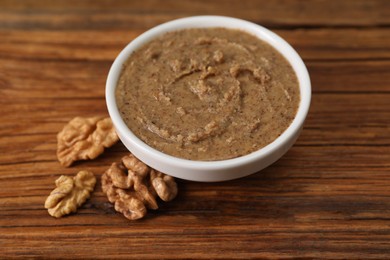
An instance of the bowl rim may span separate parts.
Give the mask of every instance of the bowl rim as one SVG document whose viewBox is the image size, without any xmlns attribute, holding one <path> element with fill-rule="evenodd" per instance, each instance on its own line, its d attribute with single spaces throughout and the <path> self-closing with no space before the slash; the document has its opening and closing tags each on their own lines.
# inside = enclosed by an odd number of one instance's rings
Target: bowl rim
<svg viewBox="0 0 390 260">
<path fill-rule="evenodd" d="M 148 154 L 156 160 L 159 160 L 168 165 L 174 165 L 183 168 L 202 170 L 221 170 L 227 168 L 234 168 L 249 164 L 261 159 L 278 150 L 293 136 L 298 134 L 305 120 L 310 106 L 311 98 L 311 86 L 309 74 L 306 67 L 301 58 L 289 43 L 276 34 L 264 27 L 248 21 L 232 17 L 207 15 L 208 16 L 194 16 L 177 19 L 159 25 L 141 34 L 128 44 L 119 54 L 114 61 L 109 71 L 106 83 L 106 103 L 109 114 L 120 137 L 125 138 L 137 149 L 141 150 L 143 154 Z M 233 29 L 239 29 L 252 34 L 265 41 L 272 46 L 285 57 L 292 67 L 298 79 L 300 92 L 300 101 L 297 112 L 294 119 L 287 129 L 278 137 L 268 145 L 253 152 L 239 157 L 224 160 L 206 161 L 191 160 L 177 157 L 166 154 L 148 145 L 135 135 L 126 125 L 121 116 L 116 103 L 115 92 L 123 64 L 134 51 L 154 38 L 167 32 L 183 29 L 196 28 L 206 28 L 223 27 Z"/>
</svg>

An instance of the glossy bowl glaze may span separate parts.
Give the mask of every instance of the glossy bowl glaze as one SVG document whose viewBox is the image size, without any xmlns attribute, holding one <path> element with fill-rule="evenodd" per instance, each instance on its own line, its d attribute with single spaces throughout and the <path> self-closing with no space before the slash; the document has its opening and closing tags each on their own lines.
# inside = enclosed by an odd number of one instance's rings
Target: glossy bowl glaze
<svg viewBox="0 0 390 260">
<path fill-rule="evenodd" d="M 247 21 L 234 18 L 218 16 L 195 16 L 171 21 L 152 28 L 135 39 L 124 48 L 115 60 L 109 72 L 106 84 L 106 101 L 109 113 L 118 134 L 121 140 L 128 150 L 148 165 L 160 171 L 175 177 L 187 180 L 209 182 L 232 180 L 260 171 L 280 158 L 294 143 L 298 137 L 309 109 L 311 98 L 311 86 L 308 72 L 302 60 L 295 50 L 283 39 L 266 28 Z M 300 104 L 295 118 L 289 127 L 276 139 L 268 145 L 247 155 L 227 160 L 211 161 L 198 161 L 179 158 L 163 153 L 149 146 L 131 132 L 121 117 L 115 100 L 115 91 L 123 65 L 130 55 L 140 47 L 154 38 L 170 31 L 192 28 L 206 28 L 208 27 L 222 27 L 242 30 L 256 36 L 274 47 L 286 58 L 293 68 L 298 78 L 300 89 Z"/>
</svg>

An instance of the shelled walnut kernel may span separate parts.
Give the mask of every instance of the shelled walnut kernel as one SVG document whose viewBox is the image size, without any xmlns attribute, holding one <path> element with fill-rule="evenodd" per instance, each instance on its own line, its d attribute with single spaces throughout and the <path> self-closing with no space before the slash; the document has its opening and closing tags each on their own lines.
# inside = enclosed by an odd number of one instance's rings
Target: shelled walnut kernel
<svg viewBox="0 0 390 260">
<path fill-rule="evenodd" d="M 116 133 L 110 118 L 93 117 L 87 118 L 79 117 L 75 117 L 58 133 L 57 138 L 58 143 L 57 154 L 58 159 L 62 165 L 67 167 L 71 165 L 74 161 L 81 160 L 94 159 L 103 153 L 104 149 L 110 147 L 116 143 L 119 139 Z"/>
<path fill-rule="evenodd" d="M 69 213 L 76 212 L 78 207 L 79 207 L 89 198 L 91 193 L 93 190 L 96 183 L 96 179 L 92 172 L 86 171 L 80 171 L 75 177 L 71 177 L 63 175 L 56 180 L 55 183 L 57 187 L 52 191 L 48 197 L 45 202 L 45 208 L 48 209 L 49 214 L 54 217 L 59 218 Z"/>
</svg>

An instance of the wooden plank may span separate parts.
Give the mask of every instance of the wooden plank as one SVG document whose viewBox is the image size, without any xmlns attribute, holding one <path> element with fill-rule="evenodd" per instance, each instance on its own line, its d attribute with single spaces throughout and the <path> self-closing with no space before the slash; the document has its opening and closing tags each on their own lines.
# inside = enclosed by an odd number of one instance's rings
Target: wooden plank
<svg viewBox="0 0 390 260">
<path fill-rule="evenodd" d="M 361 183 L 364 192 L 375 192 L 375 189 L 386 189 L 389 177 L 386 173 L 390 167 L 390 154 L 385 152 L 382 147 L 348 146 L 316 146 L 312 147 L 294 146 L 282 159 L 262 172 L 246 178 L 242 180 L 224 184 L 194 184 L 186 182 L 189 186 L 184 189 L 194 195 L 194 191 L 206 186 L 212 187 L 210 196 L 218 195 L 217 190 L 224 189 L 228 192 L 235 185 L 246 187 L 244 193 L 254 189 L 271 192 L 274 187 L 289 193 L 299 194 L 306 196 L 298 187 L 294 186 L 295 182 L 304 182 L 312 187 L 316 187 L 331 183 L 337 186 L 329 186 L 322 192 L 344 192 L 354 194 L 363 192 L 363 190 L 349 189 L 341 190 L 338 185 L 355 185 L 350 180 Z M 101 174 L 110 166 L 113 161 L 117 161 L 128 152 L 123 146 L 118 144 L 118 151 L 110 150 L 95 162 L 85 161 L 77 163 L 74 167 L 68 168 L 61 167 L 55 157 L 55 152 L 51 151 L 54 157 L 46 162 L 22 160 L 17 167 L 11 163 L 2 163 L 0 167 L 1 179 L 3 183 L 14 184 L 22 179 L 29 180 L 17 186 L 25 191 L 33 193 L 23 195 L 39 195 L 44 196 L 54 184 L 54 179 L 63 174 L 73 174 L 81 168 L 85 168 L 95 171 L 97 175 Z M 2 195 L 13 196 L 11 191 L 16 189 L 14 185 L 5 185 L 1 191 Z M 282 181 L 286 183 L 259 187 L 258 182 L 269 182 L 277 180 Z M 369 187 L 363 185 L 375 185 L 379 187 Z M 319 190 L 315 190 L 316 194 L 320 195 Z M 36 185 L 29 186 L 30 181 Z M 293 186 L 284 185 L 291 182 Z M 319 179 L 312 183 L 311 179 Z"/>
<path fill-rule="evenodd" d="M 346 59 L 351 60 L 363 60 L 388 59 L 389 48 L 388 40 L 390 40 L 390 31 L 388 28 L 378 29 L 345 29 L 341 30 L 327 29 L 300 30 L 290 31 L 276 31 L 292 45 L 305 60 L 328 60 L 341 61 Z"/>
<path fill-rule="evenodd" d="M 311 108 L 307 120 L 306 126 L 310 127 L 333 126 L 333 127 L 350 125 L 355 126 L 388 126 L 390 110 L 389 94 L 369 94 L 365 93 L 359 94 L 348 94 L 348 95 L 329 93 L 321 93 L 313 95 Z M 102 115 L 107 115 L 104 98 L 92 99 L 63 99 L 59 98 L 55 99 L 35 99 L 37 102 L 31 102 L 32 99 L 19 97 L 13 100 L 3 101 L 2 114 L 0 114 L 0 119 L 16 126 L 25 124 L 22 133 L 29 133 L 28 130 L 31 125 L 24 123 L 45 122 L 66 122 L 74 117 L 76 113 L 81 116 Z M 14 131 L 3 126 L 0 126 L 0 130 L 4 133 L 12 133 Z M 11 114 L 13 122 L 6 120 Z M 52 133 L 52 129 L 44 129 Z M 18 111 L 18 113 L 13 112 Z"/>
<path fill-rule="evenodd" d="M 368 255 L 368 258 L 385 259 L 387 255 L 387 236 L 373 233 L 371 241 L 367 237 L 369 233 L 356 231 L 352 233 L 355 238 L 349 239 L 344 232 L 337 232 L 337 230 L 330 230 L 326 233 L 318 233 L 314 228 L 307 228 L 306 232 L 293 229 L 289 231 L 285 228 L 275 232 L 268 232 L 269 228 L 258 232 L 261 227 L 251 226 L 256 230 L 246 236 L 239 230 L 231 230 L 228 226 L 221 225 L 217 228 L 208 229 L 202 228 L 198 229 L 177 230 L 164 236 L 157 236 L 153 233 L 149 236 L 143 232 L 134 234 L 130 231 L 122 231 L 115 227 L 104 235 L 104 243 L 91 229 L 87 229 L 87 234 L 82 235 L 69 228 L 62 231 L 62 243 L 54 238 L 61 233 L 46 232 L 44 236 L 36 236 L 32 233 L 32 241 L 26 244 L 28 237 L 19 235 L 14 239 L 18 242 L 19 247 L 12 248 L 14 254 L 21 256 L 41 256 L 48 253 L 51 257 L 67 255 L 72 255 L 75 246 L 80 247 L 77 241 L 81 240 L 85 241 L 86 246 L 80 248 L 80 258 L 89 256 L 95 252 L 94 248 L 98 248 L 105 252 L 104 257 L 109 258 L 152 258 L 158 254 L 160 258 L 169 258 L 173 255 L 177 256 L 179 250 L 182 257 L 193 258 L 217 258 L 223 255 L 240 256 L 244 258 L 257 257 L 270 257 L 277 258 L 281 256 L 289 258 L 293 255 L 304 257 L 338 258 L 341 251 L 346 253 L 342 255 L 347 258 L 359 255 Z M 40 251 L 29 250 L 28 244 L 39 247 Z M 210 237 L 211 232 L 220 234 Z M 182 240 L 191 242 L 184 244 Z M 9 242 L 5 241 L 5 245 L 9 246 Z M 116 247 L 108 246 L 115 243 Z M 368 226 L 361 226 L 362 230 Z M 376 250 L 369 250 L 375 246 Z M 379 223 L 374 221 L 373 226 Z M 351 226 L 356 229 L 356 224 Z M 56 251 L 50 246 L 55 246 Z M 96 232 L 102 231 L 96 228 Z M 278 229 L 277 224 L 274 229 Z M 234 244 L 234 240 L 239 241 Z"/>
<path fill-rule="evenodd" d="M 25 97 L 27 92 L 29 98 L 34 99 L 82 98 L 89 99 L 93 98 L 98 99 L 103 99 L 106 78 L 112 61 L 70 61 L 64 60 L 50 61 L 44 61 L 38 60 L 34 61 L 9 59 L 0 59 L 0 93 L 12 99 L 12 97 Z M 333 62 L 311 61 L 306 62 L 312 82 L 312 87 L 313 93 L 390 93 L 390 61 L 353 61 Z M 50 89 L 53 91 L 44 91 Z"/>
<path fill-rule="evenodd" d="M 149 28 L 166 21 L 186 16 L 201 15 L 224 15 L 247 19 L 270 27 L 339 26 L 386 26 L 390 24 L 390 6 L 387 0 L 374 0 L 370 1 L 360 0 L 347 0 L 328 3 L 327 1 L 313 0 L 303 2 L 298 0 L 290 1 L 283 0 L 269 1 L 209 1 L 205 0 L 189 1 L 182 1 L 168 0 L 161 4 L 157 0 L 131 1 L 118 1 L 114 4 L 109 1 L 78 1 L 74 0 L 68 1 L 36 1 L 30 0 L 17 2 L 10 0 L 2 0 L 0 4 L 1 8 L 0 15 L 0 27 L 14 29 L 28 28 L 55 29 L 119 29 Z"/>
<path fill-rule="evenodd" d="M 379 60 L 375 61 L 332 61 L 328 62 L 320 61 L 307 61 L 306 63 L 312 82 L 312 89 L 313 93 L 341 93 L 345 94 L 352 93 L 390 93 L 390 61 L 386 60 L 384 61 Z"/>
<path fill-rule="evenodd" d="M 46 60 L 53 61 L 112 61 L 127 44 L 145 30 L 85 31 L 44 31 L 40 30 L 34 31 L 12 31 L 0 30 L 0 54 L 2 59 L 14 59 L 21 62 Z M 295 48 L 305 61 L 314 60 L 373 60 L 377 59 L 381 60 L 390 58 L 390 29 L 386 28 L 381 28 L 377 29 L 346 29 L 342 30 L 330 29 L 273 30 L 278 34 L 284 38 Z"/>
</svg>

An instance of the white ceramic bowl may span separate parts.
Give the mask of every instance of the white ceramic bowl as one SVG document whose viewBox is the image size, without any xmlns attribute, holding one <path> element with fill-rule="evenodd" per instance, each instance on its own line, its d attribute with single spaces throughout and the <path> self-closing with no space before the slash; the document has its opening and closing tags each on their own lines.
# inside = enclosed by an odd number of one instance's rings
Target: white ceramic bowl
<svg viewBox="0 0 390 260">
<path fill-rule="evenodd" d="M 276 161 L 293 145 L 299 134 L 309 109 L 311 97 L 311 88 L 310 79 L 306 68 L 301 58 L 291 46 L 279 36 L 265 28 L 250 22 L 234 18 L 218 16 L 195 16 L 171 21 L 152 28 L 135 39 L 125 47 L 115 60 L 109 72 L 106 84 L 106 101 L 109 113 L 118 134 L 124 145 L 136 156 L 151 167 L 175 177 L 187 180 L 209 182 L 230 180 L 242 177 L 259 171 Z M 203 28 L 206 27 L 222 27 L 243 30 L 254 35 L 273 46 L 289 61 L 295 71 L 299 81 L 301 100 L 295 119 L 282 135 L 265 147 L 247 155 L 232 159 L 216 161 L 197 161 L 178 158 L 163 153 L 149 146 L 132 133 L 121 117 L 116 104 L 115 91 L 122 68 L 122 65 L 132 53 L 147 42 L 160 35 L 170 31 L 189 28 Z"/>
</svg>

